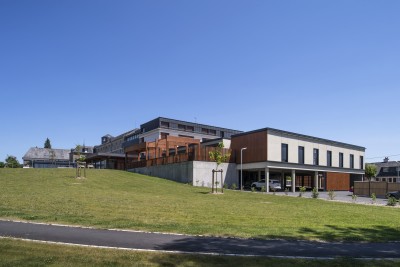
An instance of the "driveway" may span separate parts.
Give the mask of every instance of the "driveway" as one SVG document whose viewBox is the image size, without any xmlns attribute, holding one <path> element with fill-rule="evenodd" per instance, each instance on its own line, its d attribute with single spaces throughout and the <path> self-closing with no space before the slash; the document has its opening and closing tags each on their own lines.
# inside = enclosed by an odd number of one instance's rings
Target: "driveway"
<svg viewBox="0 0 400 267">
<path fill-rule="evenodd" d="M 324 258 L 329 259 L 337 257 L 395 259 L 400 259 L 400 243 L 396 242 L 382 243 L 345 243 L 335 242 L 331 243 L 306 241 L 266 240 L 227 238 L 207 237 L 171 234 L 153 233 L 113 230 L 106 230 L 87 228 L 54 225 L 7 221 L 0 220 L 0 236 L 33 240 L 106 247 L 156 251 L 163 252 L 196 253 L 219 255 L 237 255 L 250 256 Z"/>
</svg>

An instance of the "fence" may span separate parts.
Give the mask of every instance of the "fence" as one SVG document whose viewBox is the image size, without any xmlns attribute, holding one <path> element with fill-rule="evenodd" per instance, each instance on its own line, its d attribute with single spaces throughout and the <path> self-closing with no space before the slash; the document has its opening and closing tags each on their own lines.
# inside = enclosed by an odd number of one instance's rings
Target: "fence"
<svg viewBox="0 0 400 267">
<path fill-rule="evenodd" d="M 212 161 L 209 156 L 209 152 L 215 151 L 215 147 L 204 147 L 199 149 L 198 147 L 190 147 L 187 152 L 181 153 L 174 155 L 166 156 L 162 157 L 139 161 L 127 162 L 126 169 L 131 169 L 135 168 L 155 166 L 176 163 L 191 161 Z M 231 149 L 222 149 L 222 155 L 230 155 L 227 162 L 231 163 L 234 162 L 231 153 Z"/>
<path fill-rule="evenodd" d="M 400 183 L 377 182 L 374 181 L 360 182 L 355 181 L 354 184 L 354 194 L 357 195 L 371 196 L 372 193 L 375 193 L 375 195 L 381 197 L 385 197 L 388 192 L 395 191 L 399 191 L 400 189 Z"/>
</svg>

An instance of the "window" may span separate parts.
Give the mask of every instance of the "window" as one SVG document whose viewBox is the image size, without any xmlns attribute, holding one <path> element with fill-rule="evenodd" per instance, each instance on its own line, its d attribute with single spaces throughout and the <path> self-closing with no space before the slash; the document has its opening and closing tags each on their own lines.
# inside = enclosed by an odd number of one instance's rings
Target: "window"
<svg viewBox="0 0 400 267">
<path fill-rule="evenodd" d="M 319 165 L 319 149 L 314 148 L 313 151 L 313 164 L 315 165 Z"/>
<path fill-rule="evenodd" d="M 189 131 L 193 132 L 194 130 L 194 126 L 188 126 L 187 125 L 186 130 Z"/>
<path fill-rule="evenodd" d="M 352 154 L 350 154 L 350 168 L 352 168 L 353 170 L 354 166 L 354 155 Z"/>
<path fill-rule="evenodd" d="M 343 161 L 344 163 L 343 158 L 343 153 L 339 153 L 339 167 L 342 168 L 343 168 Z"/>
<path fill-rule="evenodd" d="M 161 139 L 166 139 L 169 134 L 170 133 L 161 132 L 160 136 L 161 134 Z"/>
<path fill-rule="evenodd" d="M 327 166 L 331 167 L 332 165 L 332 151 L 327 151 Z"/>
<path fill-rule="evenodd" d="M 389 168 L 387 167 L 383 167 L 382 170 L 382 172 L 386 172 L 385 173 L 389 172 Z"/>
<path fill-rule="evenodd" d="M 178 125 L 178 129 L 181 130 L 185 130 L 186 129 L 185 125 L 179 124 Z"/>
<path fill-rule="evenodd" d="M 209 132 L 211 135 L 216 135 L 216 130 L 214 130 L 210 129 Z"/>
<path fill-rule="evenodd" d="M 202 133 L 207 134 L 208 134 L 209 130 L 205 128 L 202 128 Z"/>
<path fill-rule="evenodd" d="M 298 163 L 300 164 L 304 164 L 304 148 L 303 146 L 299 146 L 298 149 Z"/>
<path fill-rule="evenodd" d="M 161 127 L 169 128 L 169 122 L 161 121 Z"/>
<path fill-rule="evenodd" d="M 281 146 L 281 161 L 284 162 L 288 162 L 288 144 L 286 144 L 282 143 Z"/>
<path fill-rule="evenodd" d="M 360 169 L 364 169 L 364 160 L 363 156 L 360 156 Z"/>
<path fill-rule="evenodd" d="M 220 137 L 224 138 L 225 136 L 225 135 L 224 131 L 220 131 Z"/>
</svg>

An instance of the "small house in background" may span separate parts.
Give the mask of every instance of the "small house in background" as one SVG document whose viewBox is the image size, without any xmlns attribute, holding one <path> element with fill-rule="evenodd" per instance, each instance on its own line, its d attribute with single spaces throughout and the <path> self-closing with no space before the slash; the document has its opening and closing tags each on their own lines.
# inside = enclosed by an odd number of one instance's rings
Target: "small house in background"
<svg viewBox="0 0 400 267">
<path fill-rule="evenodd" d="M 93 147 L 91 146 L 86 146 L 84 145 L 80 146 L 80 145 L 75 148 L 71 149 L 69 155 L 69 160 L 75 164 L 76 160 L 82 157 L 86 158 L 93 153 Z"/>
<path fill-rule="evenodd" d="M 385 157 L 383 161 L 381 162 L 372 163 L 368 163 L 368 164 L 372 164 L 376 166 L 377 170 L 377 173 L 376 177 L 372 178 L 372 180 L 383 182 L 396 183 L 400 183 L 400 176 L 399 178 L 400 170 L 400 161 L 390 161 L 388 157 Z"/>
<path fill-rule="evenodd" d="M 70 149 L 51 149 L 45 148 L 31 147 L 22 158 L 23 160 L 23 164 L 25 167 L 40 168 L 50 168 L 67 167 L 71 167 L 74 165 L 70 159 Z"/>
</svg>

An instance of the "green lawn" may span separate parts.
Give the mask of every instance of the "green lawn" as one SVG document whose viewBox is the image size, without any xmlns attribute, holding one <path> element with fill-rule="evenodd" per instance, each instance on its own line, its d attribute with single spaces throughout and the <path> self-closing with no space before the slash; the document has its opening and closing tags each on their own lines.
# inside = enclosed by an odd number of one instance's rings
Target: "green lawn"
<svg viewBox="0 0 400 267">
<path fill-rule="evenodd" d="M 217 195 L 209 194 L 210 189 L 194 187 L 165 180 L 121 171 L 105 170 L 88 170 L 86 179 L 78 180 L 74 178 L 75 171 L 71 169 L 0 169 L 0 218 L 91 226 L 102 228 L 117 228 L 221 236 L 230 236 L 250 238 L 270 238 L 367 241 L 377 241 L 400 240 L 400 209 L 391 207 L 350 204 L 311 199 L 269 195 L 260 193 L 246 193 L 228 190 L 223 194 Z"/>
<path fill-rule="evenodd" d="M 75 267 L 84 266 L 181 266 L 257 266 L 316 267 L 332 266 L 343 267 L 354 267 L 358 266 L 369 267 L 375 266 L 386 267 L 400 266 L 400 262 L 396 261 L 383 260 L 375 261 L 364 261 L 345 258 L 332 260 L 288 259 L 283 259 L 259 257 L 236 257 L 180 254 L 173 254 L 150 252 L 141 252 L 111 249 L 105 249 L 48 244 L 8 239 L 0 239 L 0 267 L 3 266 L 71 266 Z"/>
</svg>

